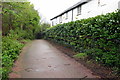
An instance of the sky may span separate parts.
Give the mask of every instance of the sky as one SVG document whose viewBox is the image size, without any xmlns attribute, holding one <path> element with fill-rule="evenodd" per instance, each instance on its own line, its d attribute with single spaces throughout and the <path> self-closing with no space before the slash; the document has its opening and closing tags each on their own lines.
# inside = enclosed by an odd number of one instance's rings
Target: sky
<svg viewBox="0 0 120 80">
<path fill-rule="evenodd" d="M 56 16 L 61 13 L 68 8 L 80 1 L 81 0 L 29 0 L 34 6 L 36 10 L 38 10 L 40 16 L 42 16 L 42 21 L 49 22 L 50 24 L 50 19 Z"/>
</svg>

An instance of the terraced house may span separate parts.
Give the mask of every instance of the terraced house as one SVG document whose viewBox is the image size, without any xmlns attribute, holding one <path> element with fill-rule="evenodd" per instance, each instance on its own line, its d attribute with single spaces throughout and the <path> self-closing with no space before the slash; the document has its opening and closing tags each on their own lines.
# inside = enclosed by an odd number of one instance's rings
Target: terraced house
<svg viewBox="0 0 120 80">
<path fill-rule="evenodd" d="M 118 9 L 120 9 L 120 0 L 81 0 L 81 1 L 72 6 L 64 11 L 58 15 L 52 18 L 51 21 L 51 25 L 53 26 L 57 24 L 68 23 L 66 22 L 74 21 L 87 18 L 92 17 L 99 15 L 108 13 L 113 12 Z"/>
</svg>

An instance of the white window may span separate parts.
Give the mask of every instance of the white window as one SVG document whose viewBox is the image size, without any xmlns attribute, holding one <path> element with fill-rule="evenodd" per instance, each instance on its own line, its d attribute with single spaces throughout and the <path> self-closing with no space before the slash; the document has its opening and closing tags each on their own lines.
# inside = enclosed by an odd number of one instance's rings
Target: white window
<svg viewBox="0 0 120 80">
<path fill-rule="evenodd" d="M 100 0 L 98 0 L 98 6 L 100 6 Z"/>
<path fill-rule="evenodd" d="M 52 20 L 52 26 L 54 26 L 54 22 Z"/>
<path fill-rule="evenodd" d="M 62 16 L 60 16 L 59 21 L 61 24 L 62 22 Z"/>
<path fill-rule="evenodd" d="M 56 25 L 57 23 L 57 17 L 56 19 Z"/>
<path fill-rule="evenodd" d="M 106 6 L 108 2 L 108 0 L 98 0 L 98 6 L 101 7 Z"/>
<path fill-rule="evenodd" d="M 120 0 L 118 3 L 118 9 L 120 9 Z"/>
<path fill-rule="evenodd" d="M 81 6 L 78 6 L 77 9 L 77 16 L 80 15 L 81 15 Z"/>
<path fill-rule="evenodd" d="M 66 14 L 66 19 L 68 19 L 68 11 Z"/>
</svg>

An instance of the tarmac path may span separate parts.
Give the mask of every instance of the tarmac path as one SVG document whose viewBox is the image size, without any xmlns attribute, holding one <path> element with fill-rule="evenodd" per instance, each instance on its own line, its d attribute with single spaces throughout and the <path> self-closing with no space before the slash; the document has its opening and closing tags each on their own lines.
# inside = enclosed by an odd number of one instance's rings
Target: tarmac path
<svg viewBox="0 0 120 80">
<path fill-rule="evenodd" d="M 20 54 L 19 59 L 15 62 L 15 66 L 13 68 L 13 72 L 9 74 L 10 78 L 97 78 L 98 76 L 92 74 L 92 72 L 84 66 L 68 56 L 63 53 L 57 49 L 48 42 L 45 40 L 35 40 L 33 41 L 28 45 L 24 48 L 23 49 L 22 53 Z"/>
</svg>

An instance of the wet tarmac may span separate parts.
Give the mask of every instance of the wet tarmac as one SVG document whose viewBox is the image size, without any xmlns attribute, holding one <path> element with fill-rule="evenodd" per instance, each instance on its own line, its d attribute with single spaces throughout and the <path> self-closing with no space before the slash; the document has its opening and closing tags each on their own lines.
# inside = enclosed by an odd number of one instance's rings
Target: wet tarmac
<svg viewBox="0 0 120 80">
<path fill-rule="evenodd" d="M 81 64 L 77 62 L 73 59 L 63 53 L 59 50 L 53 46 L 48 42 L 45 40 L 34 40 L 34 41 L 30 43 L 30 44 L 25 47 L 20 55 L 19 59 L 15 62 L 15 66 L 13 68 L 13 72 L 9 74 L 10 78 L 96 78 L 99 76 L 93 75 L 91 71 Z"/>
</svg>

